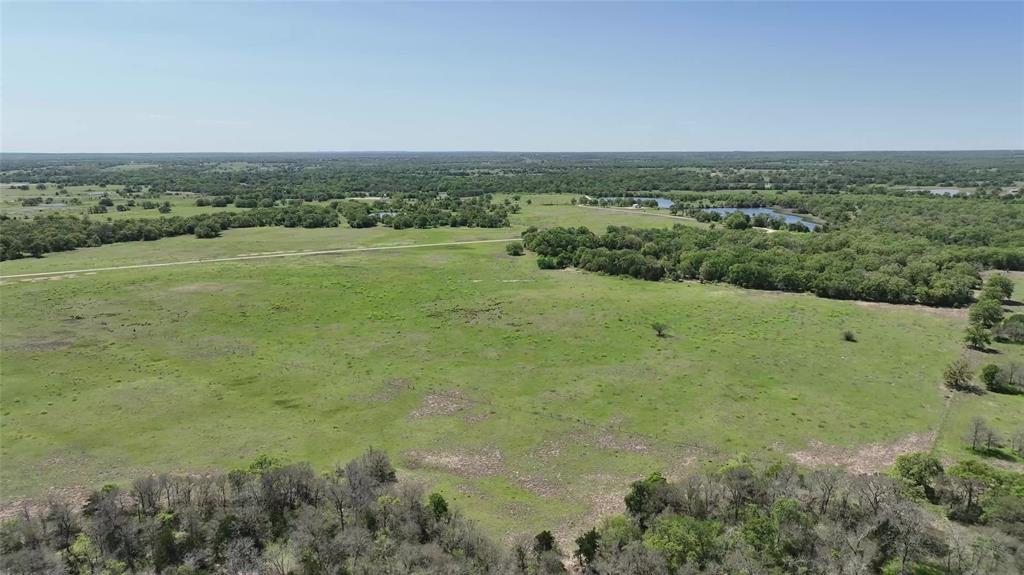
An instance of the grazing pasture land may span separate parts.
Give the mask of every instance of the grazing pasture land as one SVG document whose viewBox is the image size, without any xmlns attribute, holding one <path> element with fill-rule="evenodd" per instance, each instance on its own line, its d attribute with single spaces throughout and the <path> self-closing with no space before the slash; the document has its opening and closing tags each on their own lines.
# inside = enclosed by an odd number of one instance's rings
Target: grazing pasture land
<svg viewBox="0 0 1024 575">
<path fill-rule="evenodd" d="M 947 417 L 941 380 L 943 367 L 960 353 L 964 318 L 961 312 L 856 303 L 698 283 L 648 282 L 566 270 L 539 271 L 532 255 L 512 257 L 498 243 L 105 272 L 47 281 L 4 281 L 0 311 L 3 322 L 2 486 L 4 502 L 42 496 L 50 488 L 81 489 L 150 472 L 204 470 L 242 465 L 264 452 L 289 460 L 308 460 L 324 470 L 373 446 L 392 453 L 402 473 L 431 483 L 498 535 L 556 526 L 570 534 L 593 518 L 621 507 L 621 486 L 655 468 L 672 476 L 743 453 L 777 456 L 826 451 L 857 458 L 859 446 L 911 443 L 928 449 L 935 436 L 952 438 L 940 448 L 960 451 L 960 426 L 976 410 L 1000 409 L 1002 427 L 1021 426 L 1020 397 L 993 395 L 954 401 Z M 233 229 L 211 242 L 186 237 L 113 245 L 2 263 L 0 275 L 246 252 L 513 237 L 508 229 L 368 230 Z M 665 226 L 674 220 L 543 204 L 539 200 L 516 218 L 516 231 L 535 218 L 562 225 L 579 216 L 590 226 L 627 219 Z M 667 323 L 667 337 L 656 337 L 651 322 Z M 857 342 L 843 341 L 846 329 L 856 334 Z M 1000 345 L 1008 358 L 1020 352 Z M 892 463 L 883 453 L 877 469 Z"/>
</svg>

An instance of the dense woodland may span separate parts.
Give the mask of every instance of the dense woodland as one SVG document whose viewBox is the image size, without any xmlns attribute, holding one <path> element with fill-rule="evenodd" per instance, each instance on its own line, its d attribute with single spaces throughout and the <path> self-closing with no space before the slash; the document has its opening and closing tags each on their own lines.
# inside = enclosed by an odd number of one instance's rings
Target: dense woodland
<svg viewBox="0 0 1024 575">
<path fill-rule="evenodd" d="M 529 229 L 523 234 L 525 247 L 538 254 L 538 265 L 543 268 L 577 267 L 586 270 L 650 280 L 673 279 L 692 279 L 708 282 L 724 281 L 745 288 L 815 293 L 821 297 L 942 306 L 965 305 L 973 301 L 972 290 L 981 285 L 980 270 L 986 267 L 1024 270 L 1024 249 L 946 246 L 921 239 L 894 237 L 891 242 L 879 241 L 879 234 L 863 231 L 799 234 L 768 233 L 747 229 L 703 229 L 678 224 L 671 229 L 634 229 L 626 227 L 610 227 L 601 235 L 584 228 Z"/>
<path fill-rule="evenodd" d="M 271 575 L 448 574 L 545 575 L 575 571 L 593 575 L 676 575 L 690 573 L 770 574 L 1010 574 L 1024 571 L 1024 476 L 971 460 L 945 469 L 936 457 L 924 453 L 901 456 L 892 474 L 851 476 L 835 470 L 802 471 L 790 464 L 757 464 L 742 459 L 673 483 L 656 473 L 633 483 L 624 498 L 627 514 L 609 517 L 579 535 L 569 549 L 561 549 L 549 530 L 523 537 L 506 546 L 495 544 L 437 493 L 427 494 L 419 484 L 398 481 L 387 456 L 373 451 L 324 475 L 305 464 L 283 465 L 263 455 L 249 467 L 224 474 L 142 477 L 125 487 L 109 485 L 91 494 L 80 509 L 58 499 L 0 525 L 0 571 L 11 574 L 101 574 L 154 573 L 169 575 L 261 573 Z M 954 521 L 944 524 L 940 512 Z"/>
<path fill-rule="evenodd" d="M 830 193 L 874 186 L 968 186 L 995 193 L 1024 181 L 1024 154 L 1018 151 L 992 151 L 984 152 L 741 153 L 533 154 L 490 153 L 300 154 L 133 154 L 63 155 L 3 154 L 0 182 L 107 185 L 122 184 L 144 186 L 156 193 L 177 191 L 237 197 L 324 200 L 363 195 L 481 195 L 485 193 L 559 193 L 619 195 L 626 191 L 719 190 L 751 189 L 800 190 Z"/>
</svg>

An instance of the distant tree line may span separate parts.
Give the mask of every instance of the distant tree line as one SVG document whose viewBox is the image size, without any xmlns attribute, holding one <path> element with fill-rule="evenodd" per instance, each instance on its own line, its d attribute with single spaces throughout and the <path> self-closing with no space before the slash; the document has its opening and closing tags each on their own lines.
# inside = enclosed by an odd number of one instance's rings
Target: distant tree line
<svg viewBox="0 0 1024 575">
<path fill-rule="evenodd" d="M 979 269 L 996 263 L 1011 269 L 1024 269 L 1024 251 L 1011 248 L 951 248 L 924 241 L 888 239 L 866 232 L 836 232 L 825 234 L 768 234 L 754 230 L 704 229 L 678 225 L 670 229 L 638 229 L 611 226 L 600 236 L 585 228 L 528 229 L 523 235 L 525 248 L 537 253 L 539 268 L 576 268 L 649 280 L 674 279 L 694 279 L 706 282 L 725 282 L 746 288 L 815 293 L 819 297 L 941 306 L 959 306 L 972 302 L 972 289 L 981 283 Z"/>
<path fill-rule="evenodd" d="M 316 474 L 308 464 L 286 465 L 263 455 L 248 467 L 224 474 L 142 476 L 127 487 L 108 485 L 90 495 L 81 510 L 55 498 L 36 510 L 26 509 L 0 526 L 0 571 L 7 574 L 114 575 L 145 572 L 166 575 L 242 574 L 295 575 L 447 574 L 547 575 L 568 573 L 567 565 L 586 575 L 783 574 L 828 575 L 854 573 L 978 575 L 1021 572 L 1024 566 L 1024 475 L 967 460 L 945 469 L 937 458 L 925 453 L 900 456 L 891 475 L 848 475 L 837 470 L 803 471 L 788 463 L 761 464 L 742 459 L 670 483 L 658 472 L 633 483 L 625 497 L 626 514 L 612 516 L 580 534 L 571 549 L 562 550 L 549 530 L 502 545 L 492 542 L 438 493 L 427 495 L 420 485 L 400 482 L 387 456 L 374 450 L 326 474 Z M 942 528 L 925 502 L 958 523 L 955 529 Z"/>
<path fill-rule="evenodd" d="M 998 152 L 755 153 L 572 154 L 513 154 L 491 153 L 438 154 L 284 154 L 38 155 L 4 154 L 0 179 L 5 182 L 57 183 L 64 185 L 103 185 L 128 184 L 143 187 L 156 194 L 175 191 L 254 198 L 296 198 L 319 201 L 359 196 L 448 194 L 455 197 L 500 193 L 555 193 L 601 195 L 630 195 L 640 191 L 664 193 L 681 190 L 806 190 L 821 193 L 864 190 L 902 193 L 907 186 L 955 186 L 999 190 L 1024 180 L 1024 159 L 1018 151 Z M 117 169 L 123 165 L 132 165 L 130 170 Z"/>
<path fill-rule="evenodd" d="M 8 220 L 3 222 L 3 232 L 0 236 L 0 260 L 16 259 L 27 256 L 39 257 L 46 253 L 72 250 L 81 247 L 91 247 L 120 242 L 156 240 L 160 238 L 192 234 L 202 230 L 201 237 L 214 237 L 224 230 L 235 228 L 277 226 L 314 228 L 335 227 L 339 224 L 338 213 L 326 206 L 300 205 L 274 208 L 258 208 L 244 212 L 229 212 L 195 215 L 184 217 L 173 216 L 169 217 L 103 220 L 64 214 L 43 214 L 29 220 Z"/>
</svg>

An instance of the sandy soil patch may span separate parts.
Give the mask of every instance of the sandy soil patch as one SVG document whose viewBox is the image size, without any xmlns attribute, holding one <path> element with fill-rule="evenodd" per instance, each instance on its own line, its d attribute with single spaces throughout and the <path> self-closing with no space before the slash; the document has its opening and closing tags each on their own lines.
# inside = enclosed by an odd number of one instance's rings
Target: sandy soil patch
<svg viewBox="0 0 1024 575">
<path fill-rule="evenodd" d="M 474 405 L 474 401 L 466 397 L 459 390 L 446 390 L 439 392 L 433 392 L 425 396 L 420 406 L 408 414 L 408 419 L 412 421 L 428 417 L 451 416 Z"/>
<path fill-rule="evenodd" d="M 414 469 L 426 468 L 445 471 L 467 478 L 480 478 L 506 474 L 506 466 L 501 451 L 496 448 L 469 451 L 465 450 L 455 451 L 414 450 L 402 454 L 407 468 Z"/>
<path fill-rule="evenodd" d="M 809 467 L 841 467 L 854 474 L 864 474 L 879 473 L 892 466 L 898 456 L 909 453 L 930 451 L 933 447 L 936 437 L 936 432 L 910 434 L 896 442 L 868 444 L 857 448 L 838 447 L 811 440 L 807 449 L 789 454 L 798 464 Z"/>
<path fill-rule="evenodd" d="M 554 528 L 553 533 L 560 547 L 565 551 L 570 553 L 575 547 L 575 538 L 587 529 L 599 527 L 605 518 L 616 515 L 626 513 L 624 499 L 630 483 L 638 477 L 632 479 L 600 474 L 585 476 L 584 483 L 594 488 L 578 496 L 586 501 L 586 512 L 561 524 Z"/>
<path fill-rule="evenodd" d="M 649 451 L 650 447 L 649 443 L 645 440 L 637 436 L 627 435 L 620 435 L 612 433 L 603 433 L 596 438 L 595 445 L 603 449 L 618 451 L 624 451 L 636 453 L 641 453 Z"/>
</svg>

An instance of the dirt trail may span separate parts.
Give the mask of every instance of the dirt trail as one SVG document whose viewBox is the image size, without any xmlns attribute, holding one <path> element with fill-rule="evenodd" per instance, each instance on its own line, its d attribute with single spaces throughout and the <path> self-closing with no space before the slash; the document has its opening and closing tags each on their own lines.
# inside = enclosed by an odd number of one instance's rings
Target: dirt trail
<svg viewBox="0 0 1024 575">
<path fill-rule="evenodd" d="M 213 263 L 273 258 L 337 254 L 358 252 L 379 251 L 435 247 L 518 241 L 519 237 L 498 239 L 473 240 L 439 243 L 334 249 L 310 251 L 294 251 L 244 255 L 228 257 L 168 262 L 135 264 L 85 269 L 27 273 L 0 276 L 0 281 L 23 278 L 36 278 L 46 276 L 53 276 L 123 270 Z"/>
</svg>

